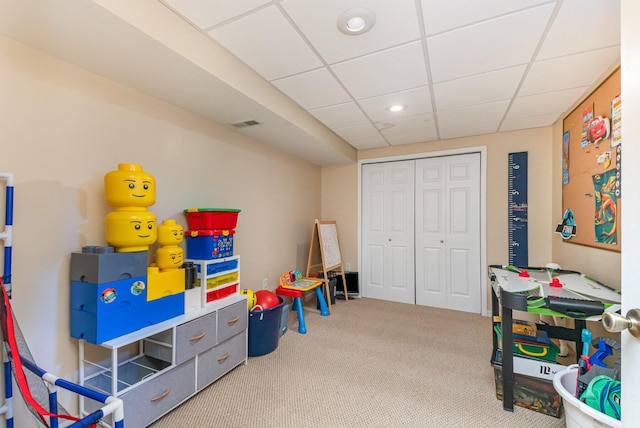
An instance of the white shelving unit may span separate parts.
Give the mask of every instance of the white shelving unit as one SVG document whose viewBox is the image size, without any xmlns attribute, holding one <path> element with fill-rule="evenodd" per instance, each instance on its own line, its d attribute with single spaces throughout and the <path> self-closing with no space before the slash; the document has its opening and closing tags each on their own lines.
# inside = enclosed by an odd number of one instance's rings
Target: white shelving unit
<svg viewBox="0 0 640 428">
<path fill-rule="evenodd" d="M 209 304 L 214 303 L 220 298 L 227 297 L 225 293 L 236 294 L 240 291 L 240 256 L 236 255 L 229 257 L 209 260 L 191 259 L 186 259 L 185 262 L 191 262 L 198 267 L 198 278 L 197 283 L 199 288 L 201 307 L 207 307 Z"/>
<path fill-rule="evenodd" d="M 80 384 L 123 399 L 127 428 L 143 428 L 234 368 L 247 360 L 247 337 L 248 316 L 246 296 L 236 293 L 214 301 L 200 309 L 97 345 L 79 340 L 80 370 Z M 80 397 L 80 409 L 85 415 L 93 410 L 91 401 Z"/>
</svg>

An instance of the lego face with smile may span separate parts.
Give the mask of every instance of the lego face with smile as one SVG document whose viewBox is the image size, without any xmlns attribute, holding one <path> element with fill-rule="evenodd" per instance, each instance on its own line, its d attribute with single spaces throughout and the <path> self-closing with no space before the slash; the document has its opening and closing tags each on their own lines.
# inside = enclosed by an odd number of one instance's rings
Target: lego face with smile
<svg viewBox="0 0 640 428">
<path fill-rule="evenodd" d="M 158 227 L 158 237 L 157 241 L 159 245 L 164 246 L 176 246 L 183 241 L 184 237 L 183 227 L 179 224 L 173 219 L 165 219 Z"/>
<path fill-rule="evenodd" d="M 155 180 L 153 176 L 142 171 L 142 166 L 135 164 L 127 164 L 123 163 L 118 165 L 118 170 L 109 172 L 105 175 L 104 180 L 105 198 L 108 204 L 116 208 L 123 207 L 149 207 L 155 203 L 156 191 Z"/>
<path fill-rule="evenodd" d="M 124 252 L 143 251 L 148 250 L 148 246 L 154 243 L 157 238 L 157 231 L 156 218 L 154 214 L 148 211 L 113 211 L 106 215 L 106 237 L 108 244 L 116 248 L 117 252 Z"/>
<path fill-rule="evenodd" d="M 177 246 L 172 246 L 170 247 L 162 247 L 157 250 L 156 255 L 156 263 L 160 270 L 174 269 L 178 269 L 183 265 L 184 261 L 184 254 L 183 249 Z"/>
</svg>

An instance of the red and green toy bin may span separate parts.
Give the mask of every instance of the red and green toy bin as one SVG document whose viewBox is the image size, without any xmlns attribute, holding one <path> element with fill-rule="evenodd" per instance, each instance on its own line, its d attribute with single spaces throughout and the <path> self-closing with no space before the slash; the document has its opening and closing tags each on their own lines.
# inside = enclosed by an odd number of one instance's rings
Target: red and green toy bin
<svg viewBox="0 0 640 428">
<path fill-rule="evenodd" d="M 233 236 L 236 230 L 190 230 L 185 232 L 187 252 L 187 259 L 208 260 L 229 257 L 233 256 Z"/>
<path fill-rule="evenodd" d="M 228 230 L 236 228 L 238 215 L 241 210 L 239 209 L 225 208 L 189 208 L 184 210 L 190 230 Z"/>
</svg>

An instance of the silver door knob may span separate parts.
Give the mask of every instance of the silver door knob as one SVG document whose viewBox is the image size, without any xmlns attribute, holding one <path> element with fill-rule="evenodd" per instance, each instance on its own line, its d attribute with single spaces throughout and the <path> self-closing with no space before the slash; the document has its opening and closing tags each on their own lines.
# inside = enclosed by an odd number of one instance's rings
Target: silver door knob
<svg viewBox="0 0 640 428">
<path fill-rule="evenodd" d="M 440 243 L 443 243 L 445 241 L 441 240 L 440 239 Z"/>
<path fill-rule="evenodd" d="M 631 334 L 636 338 L 640 338 L 640 309 L 632 309 L 627 312 L 627 316 L 625 317 L 619 314 L 606 312 L 602 316 L 602 323 L 606 331 L 614 333 L 620 332 L 625 329 L 628 329 Z"/>
<path fill-rule="evenodd" d="M 390 242 L 393 240 L 390 238 L 387 240 Z"/>
</svg>

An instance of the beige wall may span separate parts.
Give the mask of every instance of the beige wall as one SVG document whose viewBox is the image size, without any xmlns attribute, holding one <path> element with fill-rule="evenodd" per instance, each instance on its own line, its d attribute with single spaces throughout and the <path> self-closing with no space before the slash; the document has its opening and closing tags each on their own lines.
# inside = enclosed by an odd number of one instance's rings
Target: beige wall
<svg viewBox="0 0 640 428">
<path fill-rule="evenodd" d="M 339 236 L 340 247 L 345 270 L 358 271 L 358 259 L 357 254 L 358 246 L 357 237 L 358 228 L 357 164 L 322 167 L 322 182 L 321 191 L 322 213 L 323 220 L 336 220 Z"/>
<path fill-rule="evenodd" d="M 111 210 L 104 201 L 103 176 L 121 163 L 138 163 L 157 180 L 157 203 L 149 208 L 159 219 L 174 218 L 187 228 L 182 209 L 189 207 L 232 207 L 241 209 L 235 240 L 235 253 L 241 255 L 241 279 L 243 288 L 262 288 L 262 279 L 267 277 L 272 290 L 282 272 L 299 266 L 299 247 L 308 251 L 312 221 L 320 215 L 321 172 L 319 168 L 135 91 L 0 37 L 0 121 L 2 125 L 0 170 L 15 174 L 15 199 L 13 255 L 13 306 L 31 351 L 41 365 L 57 375 L 74 380 L 78 366 L 77 341 L 69 338 L 69 254 L 86 245 L 106 245 L 104 234 L 104 216 Z"/>
</svg>

